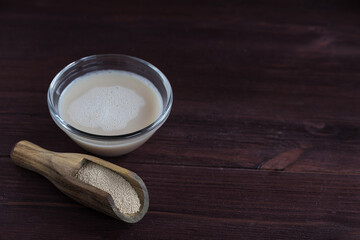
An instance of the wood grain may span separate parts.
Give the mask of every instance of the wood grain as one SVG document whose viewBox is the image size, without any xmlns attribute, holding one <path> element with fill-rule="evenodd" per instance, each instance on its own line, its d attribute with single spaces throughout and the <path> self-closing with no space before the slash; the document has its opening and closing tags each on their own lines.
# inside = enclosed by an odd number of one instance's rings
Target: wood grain
<svg viewBox="0 0 360 240">
<path fill-rule="evenodd" d="M 114 239 L 123 238 L 144 239 L 323 239 L 360 239 L 359 213 L 360 101 L 360 4 L 356 1 L 231 1 L 210 0 L 206 1 L 105 1 L 17 1 L 0 1 L 0 195 L 0 239 L 65 239 L 69 236 L 80 239 Z M 139 57 L 155 65 L 167 76 L 174 90 L 174 104 L 169 119 L 154 136 L 138 150 L 125 156 L 105 159 L 111 162 L 137 172 L 148 187 L 150 198 L 149 212 L 141 222 L 131 226 L 118 222 L 81 206 L 66 197 L 42 177 L 17 167 L 11 161 L 9 156 L 12 146 L 23 138 L 53 151 L 87 153 L 69 139 L 52 121 L 47 109 L 46 92 L 53 77 L 67 64 L 82 57 L 99 53 L 120 53 Z"/>
<path fill-rule="evenodd" d="M 358 203 L 360 199 L 360 175 L 325 174 L 311 173 L 295 173 L 234 169 L 154 165 L 129 163 L 124 165 L 129 169 L 136 169 L 143 178 L 148 188 L 151 201 L 149 211 L 142 221 L 131 227 L 127 226 L 75 203 L 61 193 L 43 178 L 28 171 L 24 171 L 2 157 L 1 162 L 6 171 L 0 184 L 0 188 L 9 187 L 13 189 L 2 201 L 2 208 L 4 212 L 0 217 L 1 222 L 8 226 L 13 226 L 16 217 L 16 224 L 26 227 L 23 229 L 13 230 L 13 236 L 51 237 L 53 233 L 59 233 L 58 237 L 61 238 L 74 231 L 74 222 L 81 231 L 75 231 L 76 236 L 85 236 L 81 229 L 88 229 L 86 236 L 93 240 L 99 237 L 133 236 L 140 239 L 145 235 L 151 239 L 178 239 L 191 238 L 195 232 L 198 238 L 206 237 L 231 239 L 239 236 L 250 238 L 256 235 L 262 239 L 282 238 L 287 239 L 355 239 L 360 230 L 360 208 Z M 48 233 L 29 228 L 35 223 L 52 230 Z M 156 235 L 152 235 L 154 226 L 157 226 Z M 59 219 L 73 219 L 67 222 Z M 53 213 L 57 213 L 57 218 L 53 218 Z"/>
</svg>

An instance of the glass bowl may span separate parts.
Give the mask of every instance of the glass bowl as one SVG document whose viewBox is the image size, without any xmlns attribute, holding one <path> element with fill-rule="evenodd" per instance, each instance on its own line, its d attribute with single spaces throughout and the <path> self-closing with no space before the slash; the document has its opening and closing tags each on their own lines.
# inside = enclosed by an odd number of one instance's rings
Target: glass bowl
<svg viewBox="0 0 360 240">
<path fill-rule="evenodd" d="M 52 81 L 48 90 L 47 99 L 50 115 L 57 125 L 76 143 L 88 151 L 97 155 L 104 156 L 119 156 L 133 151 L 144 143 L 159 129 L 169 116 L 171 110 L 173 99 L 173 95 L 171 85 L 163 73 L 153 65 L 141 59 L 125 55 L 115 54 L 104 54 L 85 57 L 69 64 L 56 75 Z M 100 70 L 120 70 L 135 73 L 149 80 L 157 89 L 161 96 L 163 107 L 160 115 L 156 120 L 146 127 L 130 133 L 122 135 L 98 135 L 79 130 L 68 123 L 59 115 L 59 98 L 66 87 L 79 77 L 91 72 Z"/>
</svg>

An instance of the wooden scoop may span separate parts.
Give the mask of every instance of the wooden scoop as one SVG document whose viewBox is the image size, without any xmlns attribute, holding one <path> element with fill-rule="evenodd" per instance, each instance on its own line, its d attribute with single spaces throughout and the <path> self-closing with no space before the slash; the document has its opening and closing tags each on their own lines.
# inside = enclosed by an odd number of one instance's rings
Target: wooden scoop
<svg viewBox="0 0 360 240">
<path fill-rule="evenodd" d="M 115 218 L 130 223 L 135 223 L 142 219 L 148 210 L 149 202 L 149 198 L 147 189 L 143 181 L 138 175 L 131 171 L 93 156 L 83 154 L 71 153 L 59 153 L 46 150 L 30 142 L 24 140 L 17 143 L 14 147 L 11 153 L 11 157 L 15 164 L 22 167 L 38 173 L 42 175 L 52 182 L 58 189 L 71 198 L 86 206 L 90 207 Z M 81 181 L 74 176 L 87 161 L 93 162 L 109 169 L 119 174 L 130 183 L 137 193 L 141 204 L 139 212 L 131 214 L 124 214 L 115 206 L 113 198 L 109 193 Z"/>
</svg>

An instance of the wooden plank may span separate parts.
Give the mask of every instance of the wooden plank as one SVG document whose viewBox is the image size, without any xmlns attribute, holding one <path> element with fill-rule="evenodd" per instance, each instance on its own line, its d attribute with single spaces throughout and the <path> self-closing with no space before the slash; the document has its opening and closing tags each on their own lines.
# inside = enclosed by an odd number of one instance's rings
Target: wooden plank
<svg viewBox="0 0 360 240">
<path fill-rule="evenodd" d="M 355 1 L 291 1 L 184 1 L 180 3 L 158 0 L 148 2 L 141 0 L 131 4 L 115 1 L 104 4 L 80 0 L 75 2 L 2 1 L 0 5 L 0 161 L 0 239 L 65 239 L 69 238 L 106 239 L 114 238 L 149 239 L 335 239 L 356 240 L 360 238 L 359 200 L 360 114 L 359 110 L 360 91 L 359 58 L 360 54 L 359 7 Z M 44 178 L 15 166 L 8 157 L 12 147 L 18 140 L 27 139 L 51 150 L 65 152 L 85 152 L 73 143 L 58 129 L 49 116 L 46 104 L 46 92 L 52 78 L 64 66 L 74 60 L 95 53 L 121 53 L 136 56 L 151 62 L 165 73 L 174 88 L 174 107 L 169 119 L 150 141 L 133 153 L 107 160 L 135 171 L 146 181 L 150 195 L 150 210 L 143 220 L 135 225 L 127 225 L 79 205 L 62 194 Z"/>
<path fill-rule="evenodd" d="M 44 178 L 36 174 L 15 166 L 8 158 L 0 158 L 3 171 L 0 181 L 0 189 L 2 193 L 0 222 L 4 223 L 0 227 L 3 236 L 11 239 L 28 237 L 43 238 L 63 237 L 67 235 L 88 237 L 94 239 L 99 236 L 107 237 L 126 236 L 130 235 L 139 238 L 146 236 L 155 239 L 172 238 L 176 239 L 189 238 L 196 232 L 196 236 L 207 238 L 237 238 L 241 236 L 250 239 L 256 238 L 265 239 L 307 239 L 311 236 L 315 239 L 355 239 L 360 233 L 360 209 L 358 203 L 360 199 L 360 175 L 300 173 L 277 172 L 220 168 L 188 167 L 161 165 L 155 165 L 128 163 L 121 165 L 138 173 L 146 183 L 150 197 L 150 205 L 149 212 L 139 224 L 128 226 L 77 204 L 61 193 Z M 46 229 L 49 231 L 39 231 L 34 224 Z M 156 229 L 156 235 L 150 235 Z"/>
<path fill-rule="evenodd" d="M 191 105 L 190 102 L 178 100 L 166 124 L 154 135 L 152 139 L 139 149 L 129 155 L 117 158 L 127 162 L 185 165 L 192 166 L 206 166 L 256 168 L 298 171 L 328 171 L 359 172 L 359 165 L 357 160 L 360 153 L 358 148 L 360 141 L 359 126 L 356 121 L 345 123 L 336 123 L 316 126 L 314 122 L 283 121 L 265 120 L 260 118 L 250 119 L 235 112 L 231 114 L 222 114 L 220 105 L 213 108 L 204 103 Z M 86 152 L 71 141 L 56 125 L 52 120 L 48 112 L 45 93 L 21 92 L 23 93 L 4 93 L 0 95 L 0 111 L 2 115 L 0 122 L 0 129 L 6 141 L 0 141 L 0 155 L 5 156 L 9 154 L 14 144 L 19 140 L 26 139 L 51 150 L 63 152 Z M 230 104 L 235 110 L 238 104 L 234 102 Z"/>
<path fill-rule="evenodd" d="M 359 172 L 357 159 L 360 154 L 358 147 L 360 137 L 357 126 L 351 124 L 345 125 L 332 125 L 332 131 L 326 135 L 317 135 L 310 132 L 305 125 L 275 122 L 271 121 L 245 120 L 238 119 L 234 121 L 231 117 L 221 119 L 220 125 L 217 119 L 206 119 L 213 114 L 206 112 L 199 116 L 194 115 L 191 120 L 181 115 L 181 111 L 175 109 L 169 119 L 153 138 L 139 149 L 129 155 L 117 158 L 127 162 L 205 166 L 209 165 L 223 167 L 261 168 L 282 170 L 287 168 L 293 171 L 328 171 Z M 30 93 L 24 93 L 22 98 L 12 98 L 6 94 L 0 97 L 1 106 L 0 110 L 4 113 L 1 119 L 0 129 L 6 141 L 0 142 L 0 154 L 4 156 L 9 154 L 14 144 L 19 140 L 26 139 L 54 151 L 67 152 L 86 152 L 75 144 L 53 123 L 44 100 L 44 94 Z M 279 165 L 274 165 L 273 161 L 277 161 Z M 23 112 L 17 112 L 21 107 Z"/>
</svg>

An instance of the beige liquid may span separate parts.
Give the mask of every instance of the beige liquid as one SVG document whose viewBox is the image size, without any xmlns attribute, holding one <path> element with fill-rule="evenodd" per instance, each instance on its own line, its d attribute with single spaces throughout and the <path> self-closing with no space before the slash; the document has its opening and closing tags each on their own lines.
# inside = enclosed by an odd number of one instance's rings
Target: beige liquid
<svg viewBox="0 0 360 240">
<path fill-rule="evenodd" d="M 59 112 L 61 117 L 70 125 L 82 131 L 98 135 L 120 135 L 130 133 L 145 128 L 156 120 L 160 115 L 163 107 L 160 94 L 153 84 L 146 79 L 140 76 L 126 71 L 110 70 L 103 70 L 90 73 L 80 77 L 68 86 L 66 88 L 61 95 L 59 101 Z"/>
</svg>

